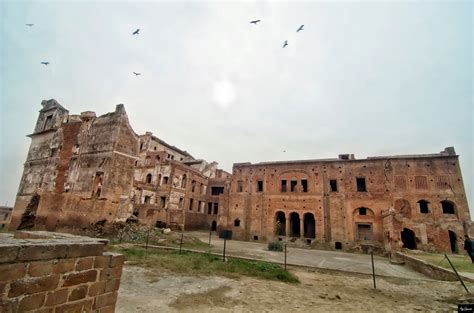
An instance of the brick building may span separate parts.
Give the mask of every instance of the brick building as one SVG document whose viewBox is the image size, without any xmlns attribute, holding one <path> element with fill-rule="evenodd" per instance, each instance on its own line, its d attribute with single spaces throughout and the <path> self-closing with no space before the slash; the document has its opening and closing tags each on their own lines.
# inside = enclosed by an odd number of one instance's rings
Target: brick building
<svg viewBox="0 0 474 313">
<path fill-rule="evenodd" d="M 136 134 L 130 125 L 123 105 L 117 105 L 115 111 L 97 117 L 94 112 L 84 112 L 79 115 L 72 115 L 55 100 L 43 101 L 34 132 L 29 136 L 32 140 L 14 207 L 10 228 L 78 231 L 98 223 L 107 225 L 132 218 L 151 225 L 166 226 L 176 229 L 222 229 L 231 230 L 235 239 L 267 241 L 274 238 L 317 247 L 351 250 L 371 245 L 388 250 L 402 247 L 455 252 L 461 248 L 463 236 L 470 231 L 471 222 L 457 154 L 452 147 L 436 154 L 372 157 L 357 160 L 352 154 L 341 155 L 334 159 L 252 163 L 235 163 L 231 174 L 217 168 L 217 163 L 194 158 L 191 154 L 167 143 L 149 132 L 143 135 Z"/>
<path fill-rule="evenodd" d="M 78 232 L 95 224 L 108 225 L 115 221 L 123 221 L 134 216 L 146 224 L 169 226 L 176 229 L 184 229 L 216 227 L 218 210 L 208 212 L 206 203 L 209 196 L 219 207 L 218 200 L 209 185 L 218 185 L 224 187 L 224 182 L 230 174 L 217 169 L 217 163 L 194 159 L 189 153 L 167 143 L 148 132 L 144 135 L 137 135 L 130 125 L 123 105 L 117 105 L 116 110 L 98 117 L 94 112 L 84 112 L 79 115 L 71 115 L 56 100 L 44 101 L 33 133 L 29 136 L 32 140 L 18 191 L 11 222 L 10 229 L 26 229 L 30 228 Z"/>
<path fill-rule="evenodd" d="M 266 240 L 275 237 L 327 248 L 351 250 L 370 245 L 386 249 L 398 249 L 402 246 L 412 249 L 452 251 L 458 251 L 471 224 L 469 210 L 458 160 L 454 148 L 450 147 L 437 154 L 372 157 L 358 160 L 351 154 L 341 155 L 336 159 L 251 163 L 234 163 L 228 208 L 220 217 L 219 223 L 232 231 L 235 238 L 247 240 Z"/>
</svg>

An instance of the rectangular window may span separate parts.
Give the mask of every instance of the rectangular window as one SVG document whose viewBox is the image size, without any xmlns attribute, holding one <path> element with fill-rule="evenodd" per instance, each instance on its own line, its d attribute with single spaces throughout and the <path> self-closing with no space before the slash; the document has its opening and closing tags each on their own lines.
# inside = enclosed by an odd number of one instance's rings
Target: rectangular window
<svg viewBox="0 0 474 313">
<path fill-rule="evenodd" d="M 285 180 L 281 180 L 281 192 L 287 192 L 287 181 Z"/>
<path fill-rule="evenodd" d="M 258 182 L 257 180 L 257 192 L 263 192 L 263 181 L 259 180 Z"/>
<path fill-rule="evenodd" d="M 415 188 L 420 190 L 424 190 L 428 189 L 427 177 L 425 176 L 415 176 Z"/>
<path fill-rule="evenodd" d="M 218 213 L 218 209 L 219 203 L 214 203 L 213 206 L 213 214 L 217 215 Z"/>
<path fill-rule="evenodd" d="M 102 172 L 96 172 L 93 189 L 93 196 L 98 198 L 99 197 L 101 196 L 102 192 L 103 185 L 104 173 Z"/>
<path fill-rule="evenodd" d="M 302 188 L 302 192 L 308 192 L 308 187 L 306 178 L 305 180 L 304 178 L 301 182 Z"/>
<path fill-rule="evenodd" d="M 182 208 L 183 206 L 183 199 L 181 196 L 179 200 L 178 208 Z"/>
<path fill-rule="evenodd" d="M 47 116 L 44 124 L 43 130 L 46 130 L 52 127 L 52 115 L 48 115 L 50 116 Z"/>
<path fill-rule="evenodd" d="M 223 193 L 224 191 L 224 187 L 211 187 L 211 195 L 218 195 Z"/>
<path fill-rule="evenodd" d="M 366 186 L 365 178 L 356 178 L 357 191 L 360 192 L 365 192 L 367 191 Z"/>
<path fill-rule="evenodd" d="M 335 192 L 339 191 L 337 189 L 337 180 L 331 180 L 329 181 L 330 185 L 330 190 L 331 192 Z"/>
<path fill-rule="evenodd" d="M 163 196 L 161 197 L 160 198 L 160 208 L 165 208 L 166 202 L 166 198 L 167 197 Z"/>
<path fill-rule="evenodd" d="M 168 184 L 169 177 L 165 176 L 164 178 L 163 176 L 163 184 L 166 184 L 164 185 Z"/>
<path fill-rule="evenodd" d="M 150 196 L 145 196 L 144 199 L 144 204 L 150 204 L 151 198 Z"/>
<path fill-rule="evenodd" d="M 192 190 L 190 191 L 194 193 L 195 191 L 196 181 L 193 180 L 192 183 L 192 189 L 191 187 Z"/>
<path fill-rule="evenodd" d="M 440 189 L 449 189 L 450 185 L 449 182 L 449 176 L 436 176 L 435 179 L 437 188 Z"/>
<path fill-rule="evenodd" d="M 201 205 L 202 201 L 198 201 L 198 209 L 197 209 L 200 214 L 201 211 Z"/>
<path fill-rule="evenodd" d="M 237 181 L 237 192 L 243 192 L 243 181 Z"/>
<path fill-rule="evenodd" d="M 291 192 L 295 192 L 296 191 L 297 181 L 295 180 L 291 180 L 290 184 Z"/>
<path fill-rule="evenodd" d="M 212 202 L 209 202 L 208 205 L 208 214 L 212 214 L 212 206 L 213 206 Z"/>
<path fill-rule="evenodd" d="M 190 211 L 193 210 L 193 200 L 191 197 L 189 204 L 189 209 Z"/>
<path fill-rule="evenodd" d="M 396 176 L 394 177 L 395 185 L 396 190 L 402 190 L 400 191 L 407 190 L 407 181 L 406 176 Z"/>
</svg>

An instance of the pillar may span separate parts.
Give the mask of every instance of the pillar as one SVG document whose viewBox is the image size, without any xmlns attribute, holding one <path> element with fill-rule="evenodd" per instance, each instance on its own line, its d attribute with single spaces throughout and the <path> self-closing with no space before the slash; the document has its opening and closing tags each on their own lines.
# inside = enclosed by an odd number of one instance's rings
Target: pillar
<svg viewBox="0 0 474 313">
<path fill-rule="evenodd" d="M 286 218 L 285 227 L 285 236 L 288 237 L 290 236 L 290 218 L 288 217 L 284 217 Z"/>
<path fill-rule="evenodd" d="M 300 238 L 304 238 L 304 216 L 301 216 L 300 219 Z"/>
</svg>

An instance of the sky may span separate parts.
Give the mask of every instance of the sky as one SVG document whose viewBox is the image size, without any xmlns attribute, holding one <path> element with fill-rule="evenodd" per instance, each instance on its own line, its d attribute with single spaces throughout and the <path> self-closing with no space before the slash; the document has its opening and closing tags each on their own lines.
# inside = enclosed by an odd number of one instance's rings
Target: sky
<svg viewBox="0 0 474 313">
<path fill-rule="evenodd" d="M 357 158 L 386 155 L 436 153 L 452 145 L 458 153 L 472 217 L 474 216 L 473 41 L 473 4 L 468 1 L 368 1 L 228 2 L 220 1 L 100 2 L 0 1 L 0 205 L 13 205 L 30 142 L 26 135 L 32 132 L 43 100 L 54 98 L 73 114 L 94 110 L 98 115 L 113 111 L 116 104 L 124 103 L 132 126 L 137 133 L 148 131 L 198 158 L 219 162 L 221 168 L 231 172 L 233 162 L 334 158 L 343 153 L 354 153 Z M 249 24 L 253 19 L 262 19 L 257 25 Z M 295 32 L 304 23 L 304 31 Z M 139 27 L 140 35 L 131 35 Z M 289 46 L 281 48 L 286 39 Z"/>
</svg>

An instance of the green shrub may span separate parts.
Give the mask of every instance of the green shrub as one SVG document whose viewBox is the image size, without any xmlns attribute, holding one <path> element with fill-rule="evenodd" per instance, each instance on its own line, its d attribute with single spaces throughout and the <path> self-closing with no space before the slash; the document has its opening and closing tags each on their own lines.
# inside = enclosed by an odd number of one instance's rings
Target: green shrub
<svg viewBox="0 0 474 313">
<path fill-rule="evenodd" d="M 281 242 L 277 241 L 275 242 L 269 242 L 268 245 L 268 250 L 271 251 L 283 251 L 283 244 Z"/>
</svg>

